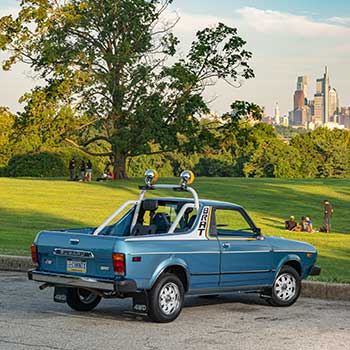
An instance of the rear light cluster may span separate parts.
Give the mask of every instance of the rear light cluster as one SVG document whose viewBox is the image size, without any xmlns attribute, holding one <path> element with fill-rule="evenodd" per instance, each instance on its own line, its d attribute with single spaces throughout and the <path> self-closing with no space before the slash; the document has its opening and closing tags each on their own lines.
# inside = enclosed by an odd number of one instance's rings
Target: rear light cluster
<svg viewBox="0 0 350 350">
<path fill-rule="evenodd" d="M 125 276 L 125 258 L 124 254 L 117 253 L 113 253 L 112 255 L 113 265 L 115 275 Z"/>
<path fill-rule="evenodd" d="M 37 247 L 36 245 L 32 245 L 31 248 L 31 252 L 32 262 L 34 265 L 38 265 L 38 252 Z"/>
</svg>

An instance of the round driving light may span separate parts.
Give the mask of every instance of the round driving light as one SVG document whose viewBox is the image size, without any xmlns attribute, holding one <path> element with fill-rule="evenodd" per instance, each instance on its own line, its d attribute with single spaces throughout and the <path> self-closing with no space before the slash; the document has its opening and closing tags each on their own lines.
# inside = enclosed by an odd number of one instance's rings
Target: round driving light
<svg viewBox="0 0 350 350">
<path fill-rule="evenodd" d="M 153 185 L 154 184 L 158 181 L 158 172 L 154 170 L 150 169 L 146 171 L 144 175 L 146 185 L 149 186 Z"/>
<path fill-rule="evenodd" d="M 184 170 L 180 175 L 181 181 L 181 185 L 184 186 L 189 185 L 193 183 L 195 177 L 192 171 L 188 170 Z"/>
</svg>

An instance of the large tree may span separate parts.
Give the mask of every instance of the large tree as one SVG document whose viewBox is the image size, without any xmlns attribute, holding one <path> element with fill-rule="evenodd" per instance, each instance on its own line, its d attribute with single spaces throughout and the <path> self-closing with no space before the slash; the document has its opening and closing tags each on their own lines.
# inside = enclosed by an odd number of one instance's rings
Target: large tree
<svg viewBox="0 0 350 350">
<path fill-rule="evenodd" d="M 179 59 L 176 48 L 179 41 L 172 32 L 177 20 L 169 20 L 165 14 L 172 0 L 21 0 L 21 10 L 16 18 L 10 15 L 0 18 L 0 49 L 10 53 L 9 58 L 3 62 L 3 69 L 9 69 L 18 61 L 30 64 L 44 82 L 44 86 L 36 88 L 26 100 L 30 102 L 22 115 L 23 123 L 36 117 L 38 106 L 48 125 L 52 118 L 59 127 L 61 137 L 71 144 L 92 155 L 109 156 L 113 161 L 115 175 L 119 178 L 126 178 L 126 158 L 139 155 L 182 149 L 191 150 L 200 145 L 201 131 L 197 116 L 210 111 L 203 97 L 204 89 L 221 78 L 231 84 L 239 85 L 240 81 L 255 76 L 247 62 L 252 54 L 244 48 L 246 42 L 237 34 L 237 30 L 220 23 L 215 27 L 198 31 L 187 55 Z M 97 143 L 102 153 L 91 152 L 92 143 Z M 73 115 L 76 121 L 72 129 L 70 121 Z M 45 104 L 46 99 L 51 103 Z"/>
</svg>

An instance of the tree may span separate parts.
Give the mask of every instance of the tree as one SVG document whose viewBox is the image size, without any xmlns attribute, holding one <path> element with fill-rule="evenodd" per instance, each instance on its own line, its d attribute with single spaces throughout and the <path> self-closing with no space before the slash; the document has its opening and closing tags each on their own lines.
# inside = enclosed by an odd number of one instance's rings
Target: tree
<svg viewBox="0 0 350 350">
<path fill-rule="evenodd" d="M 11 136 L 13 132 L 13 128 L 15 120 L 14 116 L 9 112 L 9 110 L 3 107 L 0 107 L 0 168 L 6 165 L 12 153 L 10 142 Z"/>
<path fill-rule="evenodd" d="M 9 69 L 18 61 L 30 64 L 45 82 L 44 95 L 50 90 L 50 96 L 64 113 L 53 113 L 60 126 L 68 125 L 65 121 L 73 116 L 79 123 L 78 132 L 72 133 L 71 127 L 60 129 L 62 139 L 92 155 L 109 156 L 113 162 L 115 175 L 120 178 L 126 178 L 126 159 L 135 156 L 175 150 L 189 151 L 200 147 L 204 138 L 197 116 L 210 111 L 202 95 L 205 88 L 220 79 L 239 85 L 240 80 L 255 77 L 248 63 L 252 53 L 244 49 L 245 41 L 237 34 L 237 30 L 220 23 L 215 27 L 199 31 L 188 53 L 184 58 L 176 59 L 176 48 L 179 41 L 171 32 L 176 22 L 164 20 L 164 14 L 172 0 L 72 0 L 63 2 L 56 0 L 23 0 L 18 17 L 7 16 L 0 18 L 0 50 L 10 51 L 10 56 L 3 64 L 3 69 Z M 27 109 L 23 118 L 36 118 L 38 100 L 31 98 L 32 103 Z M 91 150 L 91 145 L 96 144 L 105 151 L 96 153 Z M 69 94 L 61 94 L 57 87 L 63 87 Z M 174 64 L 168 65 L 168 59 L 172 57 Z"/>
</svg>

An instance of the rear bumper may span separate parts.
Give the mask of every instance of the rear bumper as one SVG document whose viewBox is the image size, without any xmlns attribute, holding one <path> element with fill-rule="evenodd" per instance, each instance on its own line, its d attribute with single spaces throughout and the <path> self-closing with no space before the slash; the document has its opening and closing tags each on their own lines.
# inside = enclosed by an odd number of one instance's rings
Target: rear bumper
<svg viewBox="0 0 350 350">
<path fill-rule="evenodd" d="M 36 269 L 28 271 L 28 276 L 29 280 L 40 282 L 47 283 L 53 286 L 74 287 L 86 288 L 98 290 L 109 291 L 114 291 L 123 293 L 127 293 L 136 292 L 137 290 L 136 282 L 133 280 L 123 280 L 117 281 L 113 280 L 97 279 L 86 277 L 66 275 L 50 273 L 49 272 L 37 271 Z"/>
<path fill-rule="evenodd" d="M 320 275 L 321 271 L 321 268 L 320 267 L 315 265 L 316 266 L 312 266 L 312 267 L 309 274 L 311 276 L 316 276 Z"/>
</svg>

